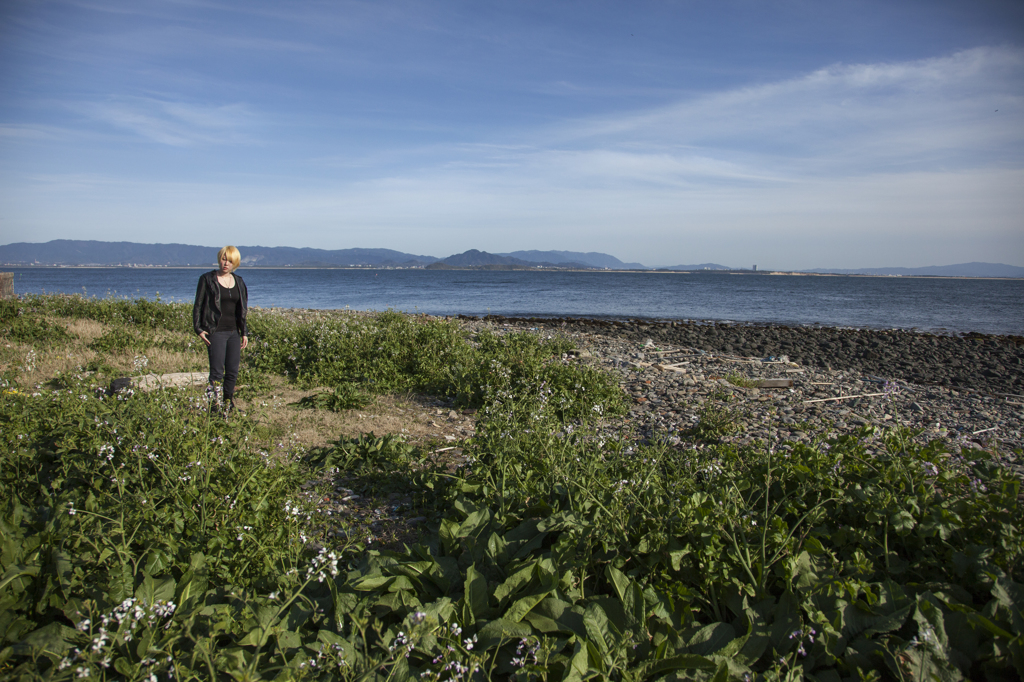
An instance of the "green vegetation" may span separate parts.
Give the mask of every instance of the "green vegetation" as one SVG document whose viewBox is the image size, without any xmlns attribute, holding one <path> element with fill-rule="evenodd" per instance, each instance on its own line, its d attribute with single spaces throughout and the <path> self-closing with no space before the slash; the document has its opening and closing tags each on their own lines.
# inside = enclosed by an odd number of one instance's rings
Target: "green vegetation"
<svg viewBox="0 0 1024 682">
<path fill-rule="evenodd" d="M 362 407 L 369 403 L 370 397 L 359 390 L 354 383 L 346 382 L 340 384 L 332 389 L 303 398 L 298 403 L 304 407 L 315 409 L 324 409 L 336 412 Z"/>
<path fill-rule="evenodd" d="M 760 381 L 755 378 L 749 377 L 734 373 L 727 376 L 726 380 L 730 383 L 736 386 L 746 388 L 756 388 L 760 385 Z"/>
<path fill-rule="evenodd" d="M 820 433 L 815 446 L 775 442 L 740 450 L 714 441 L 741 423 L 722 400 L 711 401 L 681 446 L 638 443 L 623 432 L 611 435 L 602 417 L 623 413 L 623 399 L 614 381 L 594 370 L 563 361 L 568 343 L 527 334 L 465 336 L 455 323 L 390 313 L 309 318 L 253 311 L 243 373 L 254 405 L 276 376 L 336 396 L 414 391 L 446 396 L 461 406 L 478 408 L 476 436 L 462 443 L 467 464 L 454 471 L 395 434 L 346 438 L 309 452 L 291 447 L 253 408 L 226 421 L 210 414 L 198 390 L 105 395 L 94 390 L 114 371 L 184 370 L 205 364 L 205 353 L 192 343 L 188 307 L 138 301 L 98 301 L 74 297 L 41 297 L 1 304 L 3 386 L 0 401 L 0 678 L 21 680 L 122 679 L 522 680 L 1019 679 L 1024 672 L 1024 548 L 1019 483 L 983 452 L 949 452 L 900 432 L 886 433 L 884 451 L 865 446 L 870 430 L 836 439 Z M 314 474 L 374 489 L 408 491 L 430 522 L 418 543 L 399 551 L 368 549 L 358 528 L 330 536 L 322 491 L 302 488 Z M 136 341 L 122 342 L 112 330 L 137 332 Z"/>
</svg>

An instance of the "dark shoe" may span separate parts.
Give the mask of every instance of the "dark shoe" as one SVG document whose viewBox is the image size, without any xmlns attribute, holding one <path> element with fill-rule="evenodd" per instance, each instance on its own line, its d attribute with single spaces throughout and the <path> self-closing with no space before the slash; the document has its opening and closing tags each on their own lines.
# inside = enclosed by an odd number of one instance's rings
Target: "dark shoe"
<svg viewBox="0 0 1024 682">
<path fill-rule="evenodd" d="M 233 398 L 226 398 L 223 404 L 223 415 L 224 419 L 228 419 L 235 411 L 236 407 L 233 401 Z"/>
</svg>

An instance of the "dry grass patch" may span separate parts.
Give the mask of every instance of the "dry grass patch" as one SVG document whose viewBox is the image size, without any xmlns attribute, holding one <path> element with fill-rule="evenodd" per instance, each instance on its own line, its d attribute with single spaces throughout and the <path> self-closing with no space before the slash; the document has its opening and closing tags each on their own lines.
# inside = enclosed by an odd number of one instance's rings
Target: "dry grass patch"
<svg viewBox="0 0 1024 682">
<path fill-rule="evenodd" d="M 322 447 L 342 437 L 356 437 L 365 433 L 385 434 L 389 433 L 402 434 L 411 443 L 419 445 L 454 442 L 472 435 L 475 429 L 475 419 L 472 413 L 453 410 L 445 401 L 436 397 L 412 394 L 373 397 L 371 403 L 363 407 L 339 412 L 301 407 L 298 403 L 303 398 L 316 394 L 324 389 L 304 390 L 287 383 L 283 377 L 272 377 L 270 390 L 254 397 L 243 388 L 239 392 L 236 401 L 241 408 L 250 411 L 253 417 L 268 427 L 275 438 L 286 436 L 307 448 Z"/>
<path fill-rule="evenodd" d="M 88 344 L 100 337 L 107 331 L 108 326 L 100 322 L 89 319 L 76 319 L 69 322 L 67 325 L 70 332 L 78 337 L 82 344 Z"/>
</svg>

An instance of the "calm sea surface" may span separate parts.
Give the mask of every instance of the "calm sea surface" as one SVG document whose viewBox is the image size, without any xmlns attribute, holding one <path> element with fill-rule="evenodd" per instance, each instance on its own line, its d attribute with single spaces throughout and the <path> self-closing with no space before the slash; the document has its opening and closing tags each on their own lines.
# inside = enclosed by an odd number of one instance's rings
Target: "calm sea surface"
<svg viewBox="0 0 1024 682">
<path fill-rule="evenodd" d="M 372 310 L 392 309 L 438 315 L 476 315 L 497 314 L 510 316 L 678 319 L 885 328 L 916 328 L 920 330 L 1024 335 L 1024 280 L 1004 280 L 766 275 L 596 272 L 524 272 L 298 269 L 241 269 L 253 306 Z M 191 302 L 201 269 L 63 268 L 5 268 L 13 273 L 16 293 L 84 293 L 90 296 L 144 298 Z"/>
</svg>

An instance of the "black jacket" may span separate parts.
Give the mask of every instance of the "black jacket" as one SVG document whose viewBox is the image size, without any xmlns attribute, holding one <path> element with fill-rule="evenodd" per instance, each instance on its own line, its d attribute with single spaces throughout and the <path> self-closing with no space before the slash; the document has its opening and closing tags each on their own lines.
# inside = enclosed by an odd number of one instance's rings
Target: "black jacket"
<svg viewBox="0 0 1024 682">
<path fill-rule="evenodd" d="M 193 309 L 193 324 L 196 335 L 203 331 L 210 332 L 214 331 L 218 325 L 221 312 L 220 303 L 220 288 L 217 280 L 218 270 L 213 270 L 200 276 Z M 235 274 L 234 278 L 239 291 L 240 301 L 236 309 L 236 318 L 239 334 L 247 337 L 247 289 L 245 283 L 239 275 Z"/>
</svg>

